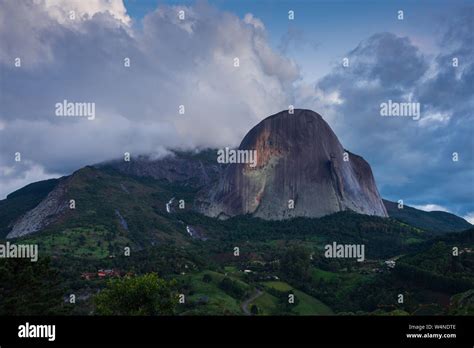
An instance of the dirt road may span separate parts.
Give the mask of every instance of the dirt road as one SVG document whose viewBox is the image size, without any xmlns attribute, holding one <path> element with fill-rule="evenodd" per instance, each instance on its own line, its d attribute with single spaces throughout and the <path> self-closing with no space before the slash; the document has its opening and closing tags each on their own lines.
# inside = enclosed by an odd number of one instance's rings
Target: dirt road
<svg viewBox="0 0 474 348">
<path fill-rule="evenodd" d="M 246 315 L 252 315 L 248 307 L 250 304 L 251 303 L 263 294 L 262 290 L 256 289 L 256 292 L 249 298 L 243 302 L 241 306 L 243 311 L 245 314 Z"/>
</svg>

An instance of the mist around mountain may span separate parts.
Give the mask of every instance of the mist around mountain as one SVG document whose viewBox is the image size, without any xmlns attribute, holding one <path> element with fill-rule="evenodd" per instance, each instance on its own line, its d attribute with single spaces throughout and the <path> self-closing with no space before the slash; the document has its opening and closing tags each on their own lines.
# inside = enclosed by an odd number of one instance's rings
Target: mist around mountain
<svg viewBox="0 0 474 348">
<path fill-rule="evenodd" d="M 399 207 L 397 203 L 382 199 L 379 194 L 369 165 L 363 158 L 345 150 L 321 116 L 309 110 L 294 110 L 294 114 L 284 111 L 267 118 L 252 129 L 243 140 L 237 151 L 255 151 L 255 165 L 248 163 L 218 163 L 219 149 L 210 149 L 192 152 L 175 151 L 161 159 L 154 159 L 148 156 L 140 156 L 130 161 L 115 160 L 80 169 L 70 176 L 31 184 L 11 194 L 5 200 L 0 201 L 2 225 L 0 235 L 15 238 L 37 232 L 63 218 L 72 219 L 80 212 L 67 209 L 72 200 L 85 207 L 93 201 L 92 190 L 85 192 L 80 183 L 85 180 L 98 189 L 112 186 L 118 180 L 110 177 L 120 175 L 124 180 L 110 194 L 118 195 L 113 204 L 139 197 L 144 191 L 132 192 L 126 187 L 126 181 L 144 179 L 151 183 L 167 183 L 172 191 L 174 185 L 187 188 L 190 194 L 185 205 L 195 211 L 212 217 L 227 218 L 232 216 L 248 214 L 268 220 L 278 220 L 296 217 L 320 217 L 342 211 L 350 211 L 362 214 L 393 218 L 412 226 L 432 232 L 462 231 L 473 226 L 461 218 L 447 212 L 426 212 L 407 206 Z M 156 207 L 161 202 L 156 200 L 155 194 L 149 204 Z M 84 203 L 76 200 L 85 196 Z M 107 202 L 98 202 L 107 206 Z"/>
<path fill-rule="evenodd" d="M 288 115 L 265 120 L 245 137 L 240 148 L 260 143 L 261 159 L 255 166 L 217 163 L 218 148 L 192 152 L 176 151 L 160 160 L 141 155 L 128 162 L 121 159 L 82 168 L 67 177 L 34 183 L 16 191 L 0 202 L 0 236 L 6 242 L 39 245 L 41 263 L 0 260 L 1 287 L 8 301 L 0 305 L 1 314 L 40 314 L 47 306 L 53 314 L 97 314 L 98 308 L 119 315 L 125 314 L 107 306 L 107 295 L 96 298 L 98 292 L 113 293 L 114 289 L 127 288 L 128 279 L 136 279 L 136 284 L 146 283 L 151 272 L 165 281 L 163 288 L 179 301 L 167 309 L 178 315 L 327 315 L 340 314 L 377 315 L 472 314 L 472 290 L 474 286 L 473 227 L 464 220 L 452 214 L 429 213 L 405 206 L 401 212 L 393 203 L 380 198 L 369 165 L 361 158 L 345 150 L 320 116 L 297 111 L 292 117 L 301 117 L 294 125 L 306 131 L 300 133 L 288 124 Z M 354 258 L 326 258 L 325 247 L 334 243 L 344 245 L 364 245 L 364 262 L 359 262 Z M 30 276 L 43 294 L 36 299 L 23 300 L 27 295 L 20 285 Z M 287 192 L 293 192 L 297 209 L 290 214 L 281 214 L 281 206 L 275 207 L 274 202 L 286 203 Z M 216 213 L 203 214 L 202 203 L 210 198 L 206 203 L 223 209 L 227 216 L 223 219 Z M 323 138 L 314 140 L 324 149 L 313 148 L 307 153 L 303 148 L 319 135 Z M 247 209 L 261 188 L 265 191 L 254 209 Z M 309 187 L 317 182 L 321 183 L 315 200 Z M 75 293 L 78 301 L 72 306 L 65 294 Z M 349 163 L 344 162 L 344 153 L 349 154 Z M 294 296 L 294 303 L 288 303 L 289 294 Z M 284 175 L 301 177 L 286 180 Z M 401 293 L 405 299 L 401 304 L 398 299 Z M 179 302 L 181 294 L 186 301 Z"/>
</svg>

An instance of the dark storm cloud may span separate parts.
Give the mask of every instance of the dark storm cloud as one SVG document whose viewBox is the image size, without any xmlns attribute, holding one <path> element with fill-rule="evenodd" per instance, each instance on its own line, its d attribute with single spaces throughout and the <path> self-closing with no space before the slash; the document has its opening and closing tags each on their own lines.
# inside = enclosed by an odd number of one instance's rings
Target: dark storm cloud
<svg viewBox="0 0 474 348">
<path fill-rule="evenodd" d="M 446 45 L 434 60 L 427 59 L 408 38 L 388 33 L 375 34 L 347 54 L 350 63 L 350 67 L 339 66 L 317 83 L 316 91 L 324 96 L 335 92 L 341 102 L 335 103 L 330 107 L 330 122 L 348 149 L 364 156 L 371 164 L 383 196 L 395 200 L 402 199 L 407 203 L 420 205 L 435 204 L 446 207 L 460 215 L 474 211 L 473 120 L 472 110 L 473 98 L 472 31 L 459 29 L 474 21 L 472 13 L 467 12 L 457 20 L 453 20 L 443 41 Z M 380 117 L 380 104 L 389 100 L 400 102 L 419 102 L 421 106 L 421 119 L 417 121 L 404 117 Z M 452 57 L 459 57 L 459 68 L 452 67 Z M 459 162 L 452 162 L 453 151 L 459 153 Z"/>
</svg>

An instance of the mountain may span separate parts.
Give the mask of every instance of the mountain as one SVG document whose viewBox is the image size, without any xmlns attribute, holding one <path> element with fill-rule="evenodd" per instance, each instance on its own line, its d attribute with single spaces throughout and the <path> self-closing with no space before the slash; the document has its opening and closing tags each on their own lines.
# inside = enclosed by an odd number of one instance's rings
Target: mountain
<svg viewBox="0 0 474 348">
<path fill-rule="evenodd" d="M 287 111 L 280 112 L 265 119 L 249 131 L 240 144 L 239 152 L 256 151 L 256 163 L 232 163 L 228 165 L 220 179 L 215 185 L 201 194 L 198 204 L 198 210 L 208 216 L 224 218 L 244 214 L 248 214 L 265 219 L 278 220 L 301 216 L 306 217 L 320 217 L 341 211 L 351 210 L 357 213 L 387 217 L 387 212 L 377 189 L 370 166 L 363 158 L 344 149 L 337 137 L 320 115 L 310 110 L 296 109 L 292 115 Z"/>
<path fill-rule="evenodd" d="M 217 163 L 215 151 L 207 149 L 195 152 L 177 151 L 173 151 L 159 159 L 155 159 L 148 156 L 140 156 L 128 162 L 121 160 L 115 160 L 96 165 L 97 168 L 112 168 L 125 175 L 135 177 L 147 177 L 174 183 L 182 183 L 185 185 L 196 187 L 202 187 L 213 182 L 222 174 L 223 166 Z"/>
<path fill-rule="evenodd" d="M 463 219 L 423 212 L 406 206 L 403 212 L 393 209 L 396 203 L 380 200 L 369 165 L 362 158 L 344 150 L 334 134 L 320 116 L 306 110 L 297 110 L 291 122 L 283 113 L 254 128 L 243 140 L 240 149 L 257 149 L 257 161 L 246 165 L 219 163 L 216 149 L 186 152 L 174 151 L 163 157 L 133 156 L 130 162 L 116 160 L 82 168 L 65 177 L 34 183 L 12 193 L 0 203 L 0 238 L 14 239 L 14 243 L 38 245 L 40 262 L 11 259 L 0 260 L 0 283 L 9 285 L 5 288 L 8 299 L 0 309 L 2 315 L 28 315 L 45 311 L 52 314 L 89 315 L 94 312 L 97 296 L 107 285 L 109 277 L 101 278 L 99 270 L 110 270 L 125 280 L 153 273 L 167 280 L 174 279 L 186 298 L 186 304 L 178 307 L 178 315 L 244 315 L 252 306 L 262 315 L 393 314 L 472 314 L 473 230 L 433 235 L 431 228 L 461 228 Z M 251 199 L 253 192 L 248 188 L 263 183 L 263 193 L 254 214 L 239 214 L 222 220 L 199 213 L 206 202 L 228 208 L 227 201 L 212 200 L 224 185 L 234 185 L 235 197 Z M 363 246 L 365 262 L 359 262 L 354 258 L 326 258 L 325 247 L 335 242 L 339 244 Z M 296 217 L 290 220 L 279 210 L 289 193 L 294 193 Z M 24 283 L 41 285 L 41 296 L 28 296 Z M 74 306 L 66 305 L 62 294 L 76 293 L 78 301 Z M 393 305 L 399 293 L 409 294 L 410 302 Z M 288 306 L 288 294 L 290 290 L 297 296 L 296 306 Z M 260 219 L 262 212 L 275 214 L 276 218 Z M 395 269 L 386 266 L 385 260 L 397 260 Z M 329 214 L 316 218 L 304 215 L 315 212 Z M 459 249 L 459 256 L 451 256 L 454 245 Z M 235 178 L 251 186 L 239 186 Z M 262 296 L 249 302 L 257 292 Z M 239 249 L 239 258 L 235 255 L 236 245 Z M 344 162 L 344 151 L 350 160 Z"/>
<path fill-rule="evenodd" d="M 4 238 L 8 233 L 15 222 L 23 215 L 38 205 L 58 183 L 59 179 L 50 179 L 33 183 L 32 183 L 8 195 L 5 200 L 0 200 L 0 238 Z"/>
<path fill-rule="evenodd" d="M 51 192 L 35 207 L 24 214 L 13 226 L 7 237 L 12 238 L 20 237 L 40 230 L 56 220 L 68 207 L 68 199 L 67 195 L 68 187 L 68 182 L 73 177 L 61 179 Z"/>
<path fill-rule="evenodd" d="M 217 162 L 217 149 L 194 151 L 172 151 L 167 155 L 158 159 L 147 156 L 132 157 L 131 161 L 116 160 L 85 167 L 66 177 L 34 183 L 12 193 L 4 200 L 0 200 L 0 238 L 18 238 L 42 231 L 74 236 L 89 235 L 99 243 L 102 237 L 118 241 L 109 248 L 128 243 L 143 247 L 166 241 L 180 244 L 189 242 L 186 224 L 175 213 L 196 211 L 212 217 L 250 215 L 268 220 L 280 220 L 292 217 L 319 217 L 343 211 L 396 219 L 396 224 L 388 222 L 384 229 L 398 228 L 401 224 L 436 233 L 465 230 L 472 227 L 467 221 L 452 214 L 441 212 L 425 212 L 409 207 L 398 209 L 396 203 L 382 200 L 378 193 L 370 167 L 364 159 L 345 150 L 321 116 L 309 110 L 297 110 L 291 115 L 285 111 L 263 120 L 246 135 L 239 149 L 257 150 L 255 166 L 251 164 L 227 164 Z M 199 231 L 206 239 L 206 232 L 213 219 L 209 219 L 201 226 L 190 226 L 188 231 Z M 290 198 L 295 202 L 294 209 L 287 209 Z M 74 199 L 75 209 L 70 208 L 70 201 Z M 183 209 L 178 208 L 179 201 L 183 201 Z M 344 162 L 345 154 L 349 160 Z"/>
<path fill-rule="evenodd" d="M 468 222 L 462 218 L 450 213 L 441 211 L 435 211 L 427 212 L 405 205 L 404 204 L 403 209 L 399 209 L 397 203 L 386 200 L 382 200 L 385 206 L 389 216 L 412 226 L 420 228 L 428 231 L 440 233 L 449 232 L 456 232 L 466 230 L 474 227 Z"/>
</svg>

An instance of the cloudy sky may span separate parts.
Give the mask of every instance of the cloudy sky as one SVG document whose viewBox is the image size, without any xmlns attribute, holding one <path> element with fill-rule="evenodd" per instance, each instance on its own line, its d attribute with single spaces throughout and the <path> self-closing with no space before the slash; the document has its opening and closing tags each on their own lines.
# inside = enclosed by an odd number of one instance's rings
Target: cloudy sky
<svg viewBox="0 0 474 348">
<path fill-rule="evenodd" d="M 50 0 L 0 0 L 0 198 L 31 182 L 68 174 L 85 165 L 123 156 L 123 152 L 163 154 L 167 148 L 183 148 L 236 146 L 250 128 L 268 115 L 287 109 L 289 104 L 315 110 L 325 118 L 347 149 L 364 157 L 371 165 L 382 196 L 424 209 L 450 211 L 474 221 L 474 47 L 474 6 L 472 1 L 282 1 L 242 1 Z M 421 118 L 416 121 L 407 117 L 380 117 L 380 104 L 389 100 L 421 103 Z M 96 116 L 93 121 L 83 117 L 59 117 L 55 115 L 55 104 L 63 101 L 95 103 Z M 289 10 L 294 11 L 294 20 L 288 18 Z M 21 162 L 14 161 L 18 151 L 21 155 Z M 234 58 L 239 58 L 239 67 L 234 66 Z M 179 113 L 180 104 L 184 106 L 184 114 Z M 350 66 L 342 66 L 344 57 Z M 453 162 L 453 152 L 459 159 Z"/>
</svg>

